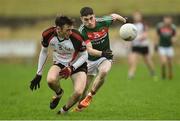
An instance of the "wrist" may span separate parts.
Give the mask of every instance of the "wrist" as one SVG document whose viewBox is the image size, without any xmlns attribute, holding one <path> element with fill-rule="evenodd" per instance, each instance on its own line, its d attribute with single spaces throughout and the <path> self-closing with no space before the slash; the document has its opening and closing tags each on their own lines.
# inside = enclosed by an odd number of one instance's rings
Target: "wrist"
<svg viewBox="0 0 180 121">
<path fill-rule="evenodd" d="M 36 75 L 41 76 L 42 76 L 42 74 L 36 73 Z"/>
<path fill-rule="evenodd" d="M 75 71 L 75 67 L 72 65 L 70 66 L 71 72 L 74 71 Z"/>
<path fill-rule="evenodd" d="M 101 51 L 100 53 L 101 57 L 103 55 L 103 51 Z"/>
<path fill-rule="evenodd" d="M 120 19 L 123 23 L 126 23 L 126 18 L 125 18 L 121 16 Z"/>
<path fill-rule="evenodd" d="M 102 50 L 101 52 L 101 56 L 104 56 L 104 52 Z"/>
</svg>

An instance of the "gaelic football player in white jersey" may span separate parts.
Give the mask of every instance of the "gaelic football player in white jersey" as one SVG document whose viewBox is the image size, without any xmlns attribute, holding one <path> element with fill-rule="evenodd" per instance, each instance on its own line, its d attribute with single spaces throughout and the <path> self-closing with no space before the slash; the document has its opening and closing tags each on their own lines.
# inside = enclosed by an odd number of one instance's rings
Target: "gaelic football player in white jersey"
<svg viewBox="0 0 180 121">
<path fill-rule="evenodd" d="M 73 82 L 74 90 L 74 91 L 71 96 L 67 102 L 58 112 L 58 114 L 66 113 L 79 99 L 85 88 L 86 82 L 87 65 L 86 61 L 88 57 L 85 44 L 84 45 L 84 40 L 80 33 L 77 30 L 73 29 L 73 21 L 67 17 L 65 16 L 57 16 L 55 22 L 56 26 L 55 27 L 51 27 L 45 30 L 42 34 L 42 43 L 41 41 L 42 46 L 41 51 L 39 56 L 38 67 L 37 72 L 35 78 L 31 81 L 30 88 L 32 90 L 37 89 L 37 87 L 40 88 L 40 83 L 42 75 L 43 69 L 44 64 L 45 64 L 48 53 L 48 47 L 51 47 L 53 50 L 53 61 L 54 63 L 49 70 L 47 77 L 48 86 L 55 92 L 55 94 L 52 98 L 52 100 L 50 103 L 50 108 L 53 109 L 57 106 L 63 94 L 63 90 L 61 86 L 60 85 L 60 80 L 64 78 L 65 79 L 69 78 L 70 76 Z"/>
<path fill-rule="evenodd" d="M 129 66 L 128 79 L 132 79 L 134 76 L 136 70 L 137 64 L 138 60 L 137 62 L 138 56 L 142 56 L 143 59 L 148 68 L 149 71 L 152 77 L 153 76 L 155 80 L 156 78 L 154 67 L 149 50 L 149 44 L 150 44 L 148 39 L 147 36 L 147 26 L 143 23 L 142 14 L 139 12 L 135 12 L 133 15 L 134 26 L 135 25 L 137 27 L 138 33 L 137 37 L 132 41 L 131 50 L 131 51 L 128 58 Z"/>
</svg>

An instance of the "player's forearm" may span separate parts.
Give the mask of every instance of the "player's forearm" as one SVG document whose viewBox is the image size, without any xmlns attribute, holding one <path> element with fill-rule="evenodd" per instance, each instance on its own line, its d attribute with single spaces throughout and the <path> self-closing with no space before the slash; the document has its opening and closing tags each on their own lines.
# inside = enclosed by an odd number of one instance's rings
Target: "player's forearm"
<svg viewBox="0 0 180 121">
<path fill-rule="evenodd" d="M 43 67 L 46 61 L 48 53 L 47 55 L 48 51 L 48 49 L 44 47 L 42 47 L 40 53 L 38 62 L 38 66 L 37 73 L 38 75 L 42 75 Z"/>
<path fill-rule="evenodd" d="M 86 62 L 88 58 L 88 54 L 87 51 L 84 51 L 79 53 L 80 55 L 80 56 L 74 64 L 71 65 L 75 68 L 73 69 L 76 69 L 82 65 L 82 64 Z"/>
<path fill-rule="evenodd" d="M 100 57 L 102 53 L 103 52 L 92 48 L 88 48 L 87 46 L 87 50 L 89 54 L 93 56 Z"/>
<path fill-rule="evenodd" d="M 119 21 L 124 22 L 122 23 L 126 23 L 126 19 L 123 17 L 117 14 L 114 13 L 112 14 L 111 15 L 114 21 L 118 20 Z"/>
<path fill-rule="evenodd" d="M 171 42 L 172 40 L 173 45 L 176 41 L 176 36 L 173 36 Z"/>
</svg>

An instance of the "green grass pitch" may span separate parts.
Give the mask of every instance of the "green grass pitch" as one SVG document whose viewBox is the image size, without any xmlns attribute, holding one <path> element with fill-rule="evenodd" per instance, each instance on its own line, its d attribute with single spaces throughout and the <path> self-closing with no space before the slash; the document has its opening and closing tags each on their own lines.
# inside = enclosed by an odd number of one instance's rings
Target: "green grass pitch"
<svg viewBox="0 0 180 121">
<path fill-rule="evenodd" d="M 49 102 L 53 93 L 48 87 L 45 79 L 47 71 L 49 67 L 47 64 L 44 72 L 43 79 L 41 82 L 41 88 L 34 92 L 30 91 L 29 86 L 30 81 L 33 77 L 36 70 L 36 66 L 29 65 L 11 64 L 0 64 L 0 106 L 0 120 L 13 119 L 15 120 L 20 119 L 24 119 L 28 120 L 35 119 L 40 120 L 45 119 L 72 120 L 72 119 L 76 120 L 81 119 L 91 120 L 105 119 L 116 120 L 121 119 L 125 120 L 132 119 L 159 119 L 161 120 L 166 119 L 170 120 L 175 119 L 180 119 L 180 77 L 179 75 L 180 65 L 175 65 L 174 68 L 175 75 L 173 80 L 159 80 L 155 82 L 149 75 L 145 66 L 142 64 L 138 67 L 137 74 L 134 80 L 130 81 L 127 80 L 127 63 L 122 63 L 118 64 L 114 64 L 111 71 L 108 76 L 107 80 L 95 97 L 90 107 L 82 112 L 76 113 L 70 113 L 66 115 L 56 115 L 56 113 L 65 103 L 70 95 L 72 91 L 72 84 L 70 80 L 62 80 L 62 86 L 65 91 L 63 97 L 58 106 L 55 110 L 49 110 Z M 159 67 L 156 67 L 157 71 L 159 72 Z"/>
</svg>

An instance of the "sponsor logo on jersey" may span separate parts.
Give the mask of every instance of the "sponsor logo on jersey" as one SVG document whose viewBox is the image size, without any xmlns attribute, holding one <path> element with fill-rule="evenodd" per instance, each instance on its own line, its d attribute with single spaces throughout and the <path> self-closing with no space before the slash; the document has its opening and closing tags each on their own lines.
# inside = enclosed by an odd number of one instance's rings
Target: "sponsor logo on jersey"
<svg viewBox="0 0 180 121">
<path fill-rule="evenodd" d="M 107 36 L 108 30 L 108 28 L 104 28 L 106 27 L 103 28 L 96 32 L 89 32 L 87 33 L 88 37 L 91 41 L 97 41 Z"/>
<path fill-rule="evenodd" d="M 168 35 L 166 36 L 172 35 L 173 31 L 171 28 L 161 28 L 160 31 L 163 35 Z"/>
</svg>

